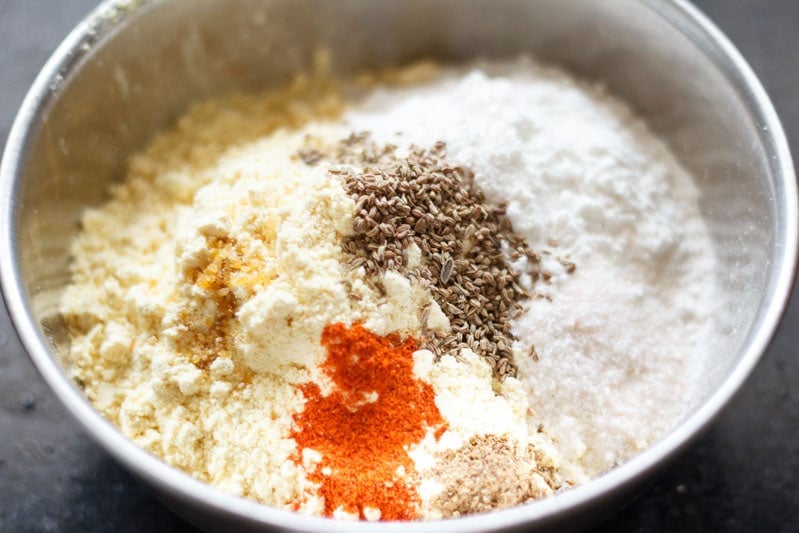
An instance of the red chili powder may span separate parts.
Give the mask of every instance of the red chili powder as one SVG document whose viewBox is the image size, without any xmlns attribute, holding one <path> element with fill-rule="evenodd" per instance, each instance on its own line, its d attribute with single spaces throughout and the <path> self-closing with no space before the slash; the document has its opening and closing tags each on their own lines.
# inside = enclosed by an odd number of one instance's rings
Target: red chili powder
<svg viewBox="0 0 799 533">
<path fill-rule="evenodd" d="M 444 422 L 435 404 L 433 387 L 413 376 L 413 353 L 417 348 L 417 341 L 409 337 L 403 342 L 398 335 L 380 336 L 357 324 L 350 327 L 340 323 L 326 326 L 321 340 L 328 353 L 322 369 L 335 383 L 334 392 L 323 397 L 318 386 L 312 383 L 302 385 L 301 389 L 307 401 L 304 410 L 293 417 L 297 428 L 293 433 L 299 449 L 310 448 L 322 454 L 322 460 L 307 478 L 321 485 L 320 493 L 325 499 L 325 515 L 330 516 L 339 505 L 348 512 L 363 515 L 364 506 L 380 509 L 382 520 L 410 520 L 416 518 L 416 505 L 419 500 L 416 487 L 418 481 L 413 462 L 407 454 L 408 447 L 421 441 L 429 427 L 443 426 Z M 398 467 L 404 467 L 405 477 L 397 476 Z M 302 458 L 299 452 L 294 459 L 300 464 Z M 331 469 L 328 476 L 321 472 L 326 468 Z M 437 436 L 444 432 L 439 428 Z"/>
</svg>

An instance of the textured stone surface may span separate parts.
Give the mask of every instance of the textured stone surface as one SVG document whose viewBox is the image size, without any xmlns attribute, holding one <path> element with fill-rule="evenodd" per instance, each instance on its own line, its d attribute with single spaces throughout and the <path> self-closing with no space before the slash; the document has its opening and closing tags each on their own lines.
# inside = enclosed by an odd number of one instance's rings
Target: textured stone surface
<svg viewBox="0 0 799 533">
<path fill-rule="evenodd" d="M 766 356 L 735 400 L 708 431 L 644 493 L 619 514 L 597 528 L 596 532 L 715 531 L 799 531 L 799 388 L 795 385 L 799 376 L 799 303 L 793 302 Z M 87 437 L 61 407 L 31 365 L 12 332 L 4 308 L 0 307 L 0 531 L 195 531 L 158 502 Z M 799 20 L 799 3 L 794 0 L 703 0 L 697 2 L 735 42 L 761 78 L 774 101 L 797 154 L 799 138 L 799 56 L 795 31 Z M 0 0 L 0 141 L 3 145 L 18 105 L 40 67 L 67 32 L 95 5 L 94 0 Z"/>
</svg>

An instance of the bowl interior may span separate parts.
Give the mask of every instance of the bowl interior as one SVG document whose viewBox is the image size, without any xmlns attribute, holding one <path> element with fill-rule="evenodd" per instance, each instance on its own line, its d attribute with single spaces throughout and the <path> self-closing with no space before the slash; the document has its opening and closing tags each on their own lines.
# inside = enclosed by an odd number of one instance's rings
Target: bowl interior
<svg viewBox="0 0 799 533">
<path fill-rule="evenodd" d="M 344 74 L 382 65 L 402 63 L 424 57 L 456 62 L 476 57 L 507 57 L 527 53 L 561 66 L 586 79 L 599 81 L 642 115 L 696 178 L 702 195 L 701 208 L 711 231 L 718 262 L 719 296 L 727 312 L 717 325 L 721 334 L 713 350 L 712 370 L 705 375 L 707 395 L 713 392 L 740 363 L 768 315 L 792 259 L 785 259 L 790 203 L 784 157 L 780 157 L 782 133 L 770 131 L 772 117 L 745 87 L 750 81 L 725 55 L 726 51 L 690 17 L 691 10 L 678 2 L 646 0 L 574 0 L 429 2 L 425 0 L 388 0 L 377 2 L 318 0 L 170 0 L 126 3 L 123 9 L 106 4 L 66 42 L 71 51 L 49 65 L 52 76 L 41 82 L 18 162 L 5 164 L 15 173 L 11 221 L 15 267 L 40 336 L 51 344 L 53 358 L 65 353 L 67 340 L 58 315 L 58 300 L 69 279 L 69 245 L 75 236 L 82 211 L 103 201 L 110 183 L 124 176 L 127 156 L 141 149 L 158 130 L 169 125 L 193 102 L 234 91 L 263 89 L 286 81 L 292 73 L 309 69 L 317 49 L 331 50 L 336 71 Z"/>
</svg>

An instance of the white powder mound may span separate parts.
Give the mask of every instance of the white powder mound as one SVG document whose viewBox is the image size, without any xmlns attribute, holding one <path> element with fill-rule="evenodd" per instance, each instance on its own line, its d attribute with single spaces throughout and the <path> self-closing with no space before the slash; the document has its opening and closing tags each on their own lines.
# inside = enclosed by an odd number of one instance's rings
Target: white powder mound
<svg viewBox="0 0 799 533">
<path fill-rule="evenodd" d="M 713 305 L 714 263 L 709 235 L 698 211 L 696 186 L 666 148 L 629 109 L 596 87 L 582 84 L 564 73 L 523 59 L 514 62 L 481 64 L 467 70 L 449 70 L 421 85 L 376 90 L 346 116 L 348 125 L 356 131 L 371 131 L 378 141 L 429 146 L 440 140 L 447 142 L 449 159 L 474 169 L 477 182 L 492 202 L 508 201 L 508 218 L 533 248 L 543 252 L 543 265 L 553 275 L 549 283 L 538 282 L 529 312 L 515 322 L 520 375 L 530 395 L 531 425 L 539 423 L 557 440 L 560 453 L 579 471 L 595 476 L 649 446 L 675 425 L 697 394 L 695 381 L 705 357 L 703 342 Z M 577 265 L 571 275 L 559 260 Z"/>
</svg>

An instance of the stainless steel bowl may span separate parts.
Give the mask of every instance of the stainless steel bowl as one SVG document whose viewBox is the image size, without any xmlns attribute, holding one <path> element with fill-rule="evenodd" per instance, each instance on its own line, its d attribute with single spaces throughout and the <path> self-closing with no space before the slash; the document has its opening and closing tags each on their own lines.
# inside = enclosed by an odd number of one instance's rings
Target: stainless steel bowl
<svg viewBox="0 0 799 533">
<path fill-rule="evenodd" d="M 744 381 L 763 352 L 781 316 L 792 284 L 797 246 L 797 212 L 795 176 L 783 131 L 766 94 L 746 63 L 718 29 L 687 2 L 660 0 L 463 0 L 459 1 L 385 0 L 378 2 L 318 0 L 169 0 L 133 1 L 105 2 L 70 34 L 45 66 L 25 100 L 11 132 L 0 172 L 0 253 L 2 286 L 15 327 L 35 364 L 66 407 L 101 445 L 175 509 L 205 529 L 264 528 L 322 531 L 465 531 L 534 528 L 538 531 L 583 526 L 614 511 L 706 427 Z M 504 511 L 436 523 L 351 524 L 306 517 L 229 496 L 174 469 L 132 444 L 93 409 L 59 364 L 68 342 L 58 311 L 58 300 L 69 278 L 69 245 L 76 234 L 81 211 L 104 201 L 109 183 L 123 176 L 127 157 L 141 148 L 160 129 L 167 126 L 193 102 L 232 91 L 254 90 L 282 83 L 294 72 L 307 69 L 317 48 L 331 49 L 340 74 L 429 56 L 448 61 L 530 53 L 604 85 L 635 108 L 695 175 L 702 193 L 701 208 L 713 235 L 722 303 L 732 311 L 729 321 L 719 321 L 720 339 L 713 345 L 714 367 L 705 377 L 706 392 L 689 415 L 665 438 L 624 465 L 579 488 L 533 504 Z"/>
</svg>

